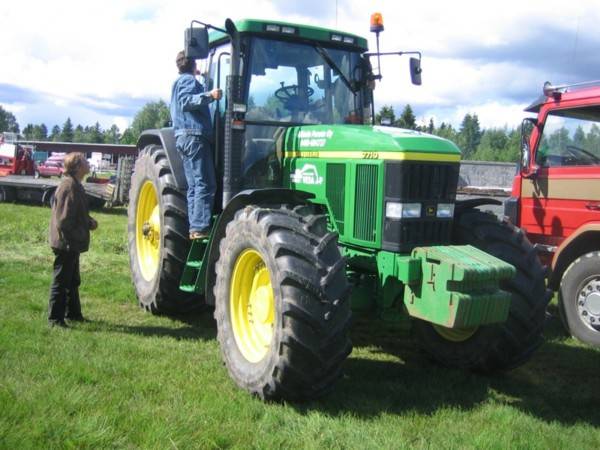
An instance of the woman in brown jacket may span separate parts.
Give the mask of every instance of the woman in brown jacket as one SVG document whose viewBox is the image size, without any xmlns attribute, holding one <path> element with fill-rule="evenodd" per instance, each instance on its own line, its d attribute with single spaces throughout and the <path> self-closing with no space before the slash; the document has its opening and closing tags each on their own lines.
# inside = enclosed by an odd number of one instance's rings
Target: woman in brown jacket
<svg viewBox="0 0 600 450">
<path fill-rule="evenodd" d="M 49 234 L 50 245 L 55 255 L 53 277 L 50 292 L 48 321 L 51 326 L 67 327 L 65 318 L 74 321 L 84 321 L 81 309 L 78 289 L 80 284 L 79 257 L 81 253 L 88 250 L 90 241 L 90 230 L 95 230 L 99 224 L 89 214 L 86 194 L 81 183 L 84 177 L 89 171 L 89 164 L 82 153 L 70 153 L 64 160 L 65 176 L 54 195 Z"/>
</svg>

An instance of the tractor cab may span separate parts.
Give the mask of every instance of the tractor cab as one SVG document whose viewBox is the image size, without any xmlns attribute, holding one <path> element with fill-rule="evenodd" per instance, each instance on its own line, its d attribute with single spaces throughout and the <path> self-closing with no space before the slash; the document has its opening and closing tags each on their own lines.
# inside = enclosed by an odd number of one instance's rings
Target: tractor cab
<svg viewBox="0 0 600 450">
<path fill-rule="evenodd" d="M 370 64 L 364 53 L 367 49 L 367 42 L 363 38 L 345 33 L 335 33 L 315 27 L 293 25 L 285 23 L 245 20 L 229 25 L 236 32 L 226 33 L 216 30 L 208 34 L 208 51 L 200 66 L 206 89 L 221 88 L 224 92 L 223 99 L 213 104 L 212 109 L 216 130 L 215 155 L 218 169 L 222 174 L 226 142 L 233 144 L 232 153 L 239 155 L 240 169 L 236 190 L 280 186 L 282 147 L 286 129 L 293 126 L 328 124 L 357 124 L 370 123 L 372 114 L 372 96 L 369 88 Z M 231 119 L 227 118 L 228 106 L 231 110 Z M 237 135 L 241 138 L 232 140 L 227 137 Z M 192 28 L 189 37 L 197 29 Z"/>
<path fill-rule="evenodd" d="M 215 130 L 215 159 L 219 175 L 231 172 L 230 186 L 224 186 L 223 206 L 238 192 L 245 189 L 281 186 L 283 144 L 287 130 L 291 127 L 311 125 L 372 125 L 374 116 L 372 94 L 375 79 L 381 79 L 381 74 L 374 76 L 369 58 L 380 53 L 367 54 L 367 40 L 356 35 L 314 27 L 280 22 L 245 20 L 234 23 L 228 19 L 225 31 L 209 25 L 186 29 L 186 55 L 202 60 L 200 68 L 206 89 L 221 88 L 224 92 L 224 98 L 212 105 Z M 414 84 L 420 84 L 420 59 L 412 58 L 410 66 Z M 229 159 L 240 163 L 230 169 L 224 167 Z"/>
</svg>

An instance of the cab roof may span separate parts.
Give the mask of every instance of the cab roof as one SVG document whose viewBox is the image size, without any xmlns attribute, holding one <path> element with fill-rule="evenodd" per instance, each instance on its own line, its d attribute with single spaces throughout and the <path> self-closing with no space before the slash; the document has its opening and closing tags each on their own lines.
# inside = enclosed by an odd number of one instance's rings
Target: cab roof
<svg viewBox="0 0 600 450">
<path fill-rule="evenodd" d="M 368 51 L 368 44 L 366 39 L 357 35 L 337 30 L 301 24 L 277 21 L 252 19 L 243 19 L 234 22 L 237 28 L 240 33 L 254 33 L 274 37 L 295 37 L 299 39 L 303 39 L 344 46 L 353 47 L 362 51 Z M 209 34 L 209 42 L 212 44 L 227 39 L 228 35 L 219 31 L 211 31 Z"/>
<path fill-rule="evenodd" d="M 600 99 L 600 81 L 593 81 L 591 82 L 579 83 L 575 85 L 568 85 L 558 86 L 552 90 L 552 93 L 548 96 L 544 94 L 541 95 L 524 110 L 527 112 L 538 113 L 543 105 L 546 104 L 556 103 L 558 101 L 577 100 L 581 100 L 594 97 Z"/>
</svg>

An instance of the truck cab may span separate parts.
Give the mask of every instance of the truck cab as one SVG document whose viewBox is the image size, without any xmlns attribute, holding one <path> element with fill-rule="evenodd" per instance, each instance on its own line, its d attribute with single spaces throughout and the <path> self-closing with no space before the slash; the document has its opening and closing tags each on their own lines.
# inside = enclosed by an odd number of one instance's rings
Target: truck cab
<svg viewBox="0 0 600 450">
<path fill-rule="evenodd" d="M 543 262 L 552 268 L 547 285 L 559 293 L 560 311 L 571 334 L 588 343 L 600 346 L 600 292 L 600 247 L 600 82 L 575 85 L 553 86 L 548 83 L 544 86 L 543 95 L 530 105 L 525 111 L 537 114 L 536 118 L 526 118 L 523 124 L 522 156 L 518 173 L 514 180 L 511 197 L 505 205 L 506 213 L 513 223 L 526 231 L 528 237 L 536 246 Z"/>
<path fill-rule="evenodd" d="M 24 147 L 18 143 L 18 136 L 14 133 L 3 133 L 0 136 L 0 176 L 13 175 L 32 175 L 34 166 L 31 149 Z"/>
</svg>

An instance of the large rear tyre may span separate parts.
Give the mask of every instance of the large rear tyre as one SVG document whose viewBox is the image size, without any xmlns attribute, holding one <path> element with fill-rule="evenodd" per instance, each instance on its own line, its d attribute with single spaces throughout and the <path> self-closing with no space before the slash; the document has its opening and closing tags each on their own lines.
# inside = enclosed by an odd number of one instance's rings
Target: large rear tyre
<svg viewBox="0 0 600 450">
<path fill-rule="evenodd" d="M 470 244 L 516 267 L 517 275 L 511 280 L 502 282 L 499 287 L 511 294 L 511 305 L 507 321 L 501 324 L 464 329 L 449 329 L 422 321 L 415 321 L 414 329 L 418 339 L 426 351 L 436 360 L 445 365 L 485 372 L 509 370 L 526 362 L 542 342 L 542 335 L 545 318 L 545 310 L 551 294 L 545 287 L 545 271 L 538 259 L 535 250 L 522 231 L 505 221 L 499 221 L 492 213 L 485 213 L 478 210 L 469 210 L 459 216 L 455 224 L 454 241 L 459 244 Z"/>
<path fill-rule="evenodd" d="M 178 189 L 164 150 L 159 145 L 149 145 L 141 151 L 136 161 L 130 188 L 128 212 L 128 241 L 131 272 L 136 294 L 141 307 L 153 313 L 168 314 L 185 312 L 202 305 L 199 297 L 180 291 L 179 285 L 189 248 L 186 195 Z"/>
<path fill-rule="evenodd" d="M 570 334 L 585 343 L 596 346 L 600 346 L 600 252 L 596 251 L 585 254 L 573 261 L 565 272 L 561 281 L 559 293 L 559 300 L 564 321 Z"/>
<path fill-rule="evenodd" d="M 342 372 L 342 364 L 351 351 L 349 332 L 351 313 L 348 299 L 349 288 L 345 273 L 345 260 L 341 257 L 337 244 L 337 235 L 327 231 L 325 216 L 317 215 L 307 206 L 272 208 L 249 206 L 237 213 L 235 219 L 227 225 L 226 234 L 220 244 L 220 258 L 216 265 L 215 310 L 220 348 L 230 375 L 239 386 L 264 399 L 298 400 L 315 398 L 329 391 Z"/>
</svg>

